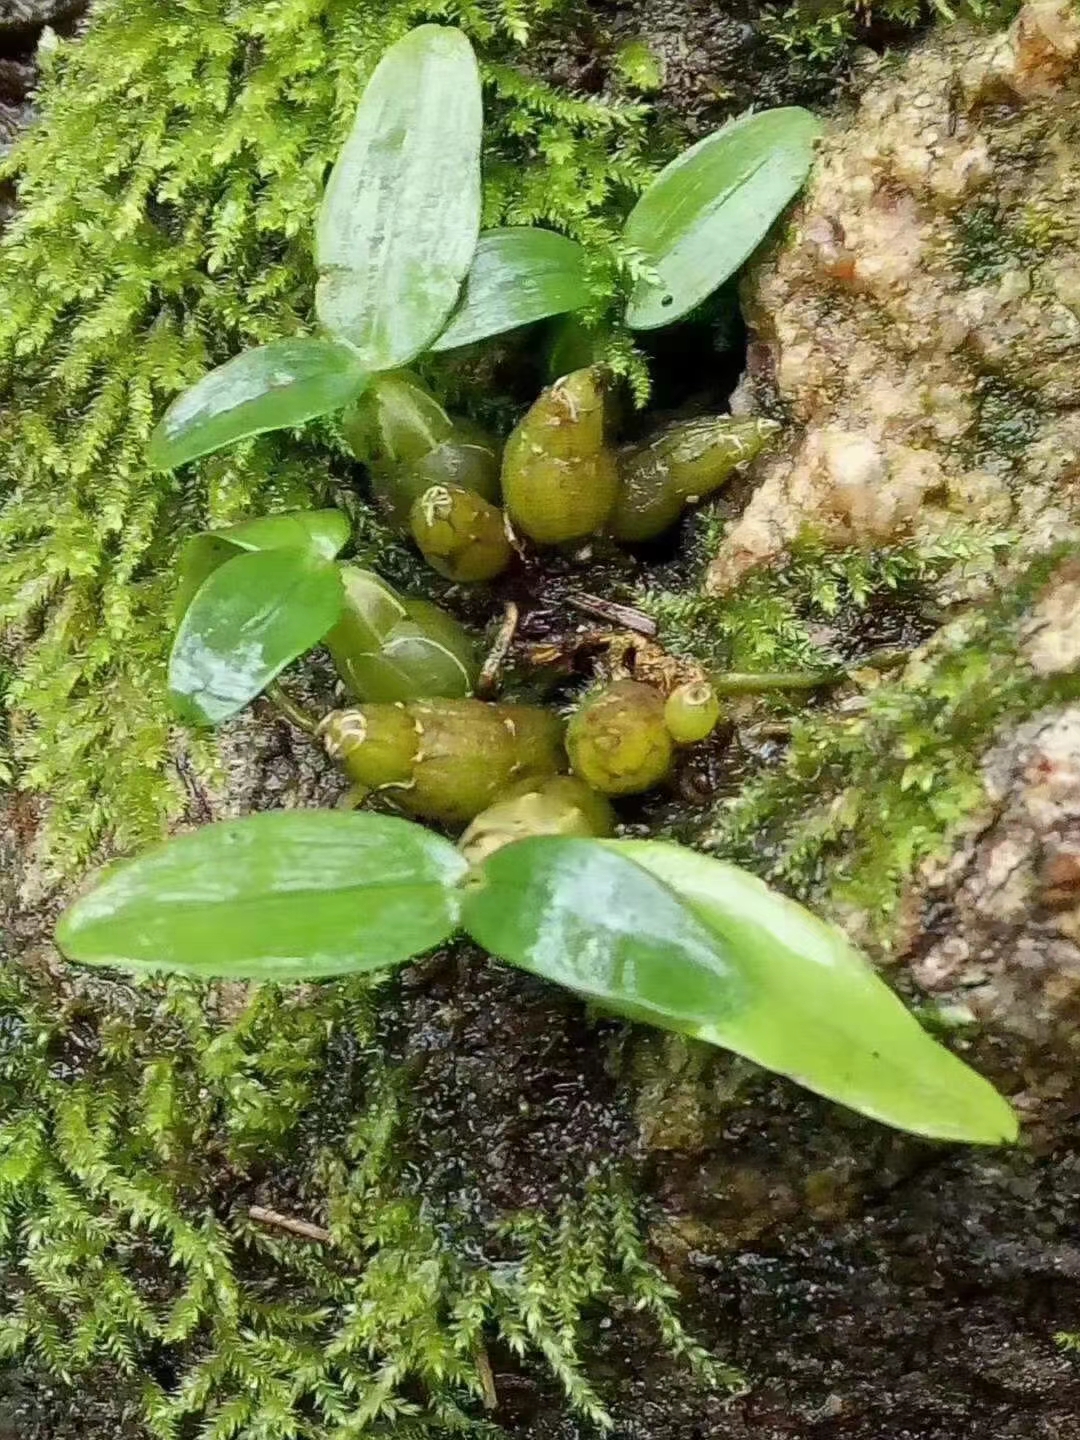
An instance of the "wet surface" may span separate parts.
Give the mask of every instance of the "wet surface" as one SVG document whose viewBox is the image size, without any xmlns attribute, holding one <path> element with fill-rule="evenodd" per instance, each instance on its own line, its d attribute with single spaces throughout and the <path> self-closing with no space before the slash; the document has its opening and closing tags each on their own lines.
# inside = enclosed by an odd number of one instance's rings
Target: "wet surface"
<svg viewBox="0 0 1080 1440">
<path fill-rule="evenodd" d="M 410 1177 L 427 1201 L 444 1210 L 448 1221 L 480 1226 L 506 1213 L 527 1209 L 551 1210 L 563 1199 L 579 1192 L 583 1181 L 633 1149 L 633 1128 L 626 1095 L 620 1095 L 610 1061 L 623 1027 L 590 1024 L 582 1006 L 538 981 L 485 958 L 472 947 L 461 945 L 444 958 L 414 967 L 403 976 L 398 1017 L 390 1041 L 406 1068 L 413 1108 Z"/>
<path fill-rule="evenodd" d="M 1080 1361 L 1054 1343 L 1057 1331 L 1080 1331 L 1080 1150 L 1059 1138 L 1038 1154 L 958 1154 L 894 1136 L 774 1081 L 751 1081 L 738 1106 L 677 1115 L 669 1097 L 649 1129 L 634 1112 L 634 1049 L 623 1026 L 591 1021 L 579 1003 L 463 947 L 403 972 L 388 1013 L 386 1040 L 407 1077 L 411 1108 L 407 1177 L 466 1253 L 489 1242 L 491 1222 L 515 1209 L 551 1209 L 612 1161 L 636 1168 L 652 1208 L 655 1251 L 683 1289 L 687 1322 L 748 1376 L 748 1392 L 734 1399 L 707 1393 L 661 1352 L 653 1329 L 632 1313 L 597 1322 L 588 1350 L 590 1370 L 613 1409 L 619 1440 L 1076 1440 L 1080 1433 Z M 588 63 L 539 47 L 540 61 L 584 89 L 603 89 L 619 42 L 646 32 L 654 36 L 666 62 L 663 104 L 700 130 L 752 100 L 761 105 L 821 99 L 840 75 L 783 76 L 749 8 L 719 10 L 707 0 L 594 5 L 581 15 L 581 50 L 596 49 Z M 33 1371 L 0 1370 L 0 1440 L 63 1440 L 139 1434 L 120 1377 L 99 1365 L 74 1397 Z M 263 717 L 256 731 L 238 727 L 228 746 L 231 802 L 246 809 L 333 799 L 340 788 L 319 754 L 280 723 Z M 496 1419 L 515 1440 L 585 1440 L 555 1385 L 495 1350 Z M 512 579 L 527 607 L 522 639 L 565 643 L 567 592 L 582 587 L 580 566 L 548 559 L 542 576 L 525 568 Z M 922 611 L 890 604 L 838 618 L 833 644 L 849 660 L 878 645 L 917 643 L 927 627 Z M 22 107 L 32 80 L 33 26 L 9 34 L 0 3 L 0 105 Z M 319 1141 L 344 1133 L 358 1063 L 346 1046 L 329 1067 Z M 728 730 L 691 762 L 706 795 L 726 766 L 729 784 L 752 740 Z M 589 573 L 589 590 L 628 599 L 641 574 L 635 562 L 600 558 Z M 222 1179 L 214 1199 L 223 1209 L 238 1201 L 308 1202 L 301 1185 L 282 1175 L 237 1196 Z M 97 1033 L 72 1023 L 70 1049 L 56 1063 L 82 1065 Z M 191 781 L 189 820 L 204 820 L 218 811 L 218 797 Z M 691 376 L 665 399 L 678 405 L 692 392 Z M 580 672 L 570 675 L 564 695 L 584 681 Z M 1067 1116 L 1050 1134 L 1070 1136 Z"/>
<path fill-rule="evenodd" d="M 832 101 L 845 82 L 850 62 L 844 46 L 837 46 L 835 58 L 806 60 L 786 49 L 775 33 L 775 17 L 763 6 L 743 0 L 717 5 L 711 0 L 597 0 L 574 11 L 575 23 L 569 33 L 562 22 L 555 37 L 540 40 L 533 50 L 533 63 L 541 66 L 560 83 L 594 94 L 619 84 L 621 51 L 630 43 L 644 42 L 662 83 L 646 97 L 658 106 L 660 122 L 702 134 L 741 110 L 797 103 L 812 105 Z M 857 38 L 864 44 L 882 47 L 910 34 L 876 20 L 863 25 Z"/>
<path fill-rule="evenodd" d="M 678 1134 L 672 1096 L 652 1133 L 637 1127 L 629 1109 L 641 1037 L 616 1024 L 590 1025 L 581 1007 L 528 978 L 463 951 L 405 973 L 393 1043 L 408 1069 L 414 1110 L 411 1180 L 466 1249 L 500 1213 L 554 1205 L 594 1169 L 618 1158 L 637 1167 L 650 1208 L 654 1251 L 680 1286 L 690 1327 L 747 1376 L 748 1392 L 735 1398 L 710 1393 L 662 1353 L 651 1325 L 626 1312 L 595 1323 L 588 1347 L 590 1373 L 611 1406 L 620 1440 L 1073 1440 L 1080 1434 L 1080 1360 L 1055 1342 L 1057 1332 L 1080 1331 L 1080 1148 L 1048 1139 L 1040 1152 L 962 1152 L 900 1136 L 767 1077 L 741 1077 L 739 1103 Z M 491 1356 L 500 1403 L 496 1418 L 516 1440 L 585 1440 L 550 1381 L 495 1347 Z M 1070 1134 L 1067 1115 L 1044 1133 Z"/>
</svg>

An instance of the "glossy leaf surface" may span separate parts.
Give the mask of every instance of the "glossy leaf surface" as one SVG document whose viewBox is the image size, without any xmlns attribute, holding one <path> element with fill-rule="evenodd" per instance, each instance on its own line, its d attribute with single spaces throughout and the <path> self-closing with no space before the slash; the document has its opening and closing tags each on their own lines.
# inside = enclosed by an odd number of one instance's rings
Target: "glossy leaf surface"
<svg viewBox="0 0 1080 1440">
<path fill-rule="evenodd" d="M 295 511 L 255 518 L 227 527 L 193 536 L 186 544 L 181 554 L 175 610 L 178 620 L 184 614 L 196 592 L 212 572 L 231 557 L 243 551 L 286 548 L 297 548 L 328 560 L 334 558 L 347 543 L 350 533 L 349 521 L 343 512 L 334 508 L 314 511 Z"/>
<path fill-rule="evenodd" d="M 397 964 L 444 941 L 457 927 L 459 881 L 466 865 L 451 844 L 421 827 L 396 818 L 331 811 L 283 811 L 208 825 L 107 870 L 94 888 L 67 909 L 57 928 L 57 943 L 72 960 L 144 970 L 174 970 L 198 976 L 288 980 L 310 979 Z"/>
<path fill-rule="evenodd" d="M 376 574 L 354 566 L 342 566 L 345 600 L 339 621 L 325 638 L 341 679 L 355 698 L 368 702 L 401 702 L 434 696 L 460 698 L 471 695 L 478 676 L 478 665 L 468 636 L 455 620 L 430 602 L 400 596 Z"/>
<path fill-rule="evenodd" d="M 554 231 L 528 227 L 506 227 L 482 233 L 466 280 L 462 303 L 431 348 L 438 352 L 469 344 L 539 320 L 584 307 L 590 298 L 586 281 L 585 252 L 577 242 Z"/>
<path fill-rule="evenodd" d="M 462 920 L 471 935 L 492 954 L 639 1020 L 692 1033 L 746 1008 L 751 998 L 730 953 L 717 943 L 707 927 L 662 884 L 618 852 L 587 839 L 542 837 L 522 841 L 498 850 L 481 867 L 482 885 L 467 894 Z"/>
<path fill-rule="evenodd" d="M 689 1030 L 698 1037 L 732 1050 L 823 1095 L 885 1123 L 931 1137 L 977 1143 L 998 1143 L 1015 1139 L 1018 1121 L 1008 1104 L 987 1081 L 931 1038 L 840 931 L 741 869 L 662 841 L 605 842 L 649 872 L 681 898 L 737 969 L 748 1003 Z"/>
<path fill-rule="evenodd" d="M 191 724 L 219 724 L 245 706 L 293 660 L 319 642 L 337 620 L 344 600 L 337 565 L 301 549 L 242 552 L 216 569 L 198 590 L 178 628 L 169 661 L 169 687 L 176 711 Z"/>
<path fill-rule="evenodd" d="M 364 90 L 352 129 L 331 175 L 317 221 L 315 247 L 320 275 L 315 300 L 321 322 L 332 333 L 356 346 L 361 363 L 376 372 L 408 363 L 436 338 L 457 301 L 476 248 L 480 217 L 480 154 L 482 111 L 479 71 L 472 48 L 461 31 L 439 25 L 421 25 L 386 52 Z"/>
<path fill-rule="evenodd" d="M 811 166 L 820 123 L 811 113 L 796 106 L 741 116 L 691 147 L 663 170 L 639 199 L 625 224 L 624 239 L 641 252 L 654 274 L 637 281 L 628 304 L 627 319 L 632 328 L 652 329 L 675 321 L 701 302 L 742 265 L 801 186 Z"/>
<path fill-rule="evenodd" d="M 152 434 L 147 451 L 151 467 L 168 470 L 241 439 L 272 430 L 298 426 L 313 418 L 340 410 L 363 391 L 369 379 L 351 349 L 332 340 L 310 337 L 279 340 L 244 352 L 206 375 L 174 401 Z"/>
</svg>

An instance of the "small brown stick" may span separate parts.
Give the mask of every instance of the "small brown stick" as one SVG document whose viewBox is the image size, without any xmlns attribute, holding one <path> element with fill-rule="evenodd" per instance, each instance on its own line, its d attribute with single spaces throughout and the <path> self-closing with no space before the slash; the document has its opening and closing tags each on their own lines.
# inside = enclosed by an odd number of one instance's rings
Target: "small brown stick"
<svg viewBox="0 0 1080 1440">
<path fill-rule="evenodd" d="M 648 638 L 656 637 L 658 627 L 655 620 L 636 608 L 584 593 L 571 592 L 566 594 L 565 601 L 570 607 L 614 626 L 631 630 Z"/>
<path fill-rule="evenodd" d="M 249 1218 L 259 1223 L 276 1227 L 306 1239 L 325 1244 L 332 1244 L 332 1235 L 328 1230 L 305 1220 L 288 1216 L 270 1208 L 256 1205 L 251 1205 L 248 1210 Z"/>
<path fill-rule="evenodd" d="M 504 605 L 504 617 L 494 641 L 481 670 L 477 685 L 477 695 L 486 696 L 493 694 L 497 688 L 502 668 L 505 663 L 518 628 L 520 616 L 518 606 L 512 601 L 506 601 Z"/>
<path fill-rule="evenodd" d="M 498 1407 L 498 1397 L 492 1368 L 488 1354 L 482 1343 L 478 1343 L 474 1355 L 475 1362 L 483 1393 L 483 1401 L 485 1409 L 493 1412 Z"/>
</svg>

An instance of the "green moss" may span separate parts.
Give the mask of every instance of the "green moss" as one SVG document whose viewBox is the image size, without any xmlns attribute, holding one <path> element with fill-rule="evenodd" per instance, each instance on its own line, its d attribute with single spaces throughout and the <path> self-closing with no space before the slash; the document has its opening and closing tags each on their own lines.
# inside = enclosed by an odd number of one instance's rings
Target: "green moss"
<svg viewBox="0 0 1080 1440">
<path fill-rule="evenodd" d="M 168 728 L 163 685 L 168 564 L 187 531 L 252 511 L 325 500 L 346 473 L 328 433 L 260 440 L 172 477 L 149 473 L 143 455 L 153 419 L 177 391 L 245 345 L 305 328 L 312 310 L 310 227 L 325 173 L 351 118 L 362 83 L 385 46 L 417 20 L 435 14 L 468 30 L 484 59 L 487 84 L 486 223 L 551 222 L 594 246 L 610 236 L 604 213 L 612 197 L 639 189 L 645 173 L 642 114 L 634 105 L 567 96 L 515 67 L 532 23 L 557 7 L 549 0 L 530 0 L 529 19 L 515 0 L 452 0 L 433 9 L 411 0 L 376 5 L 352 0 L 243 0 L 222 9 L 188 0 L 104 0 L 85 39 L 59 45 L 47 67 L 39 121 L 8 162 L 19 183 L 21 209 L 0 247 L 0 384 L 6 392 L 0 427 L 0 618 L 20 640 L 21 671 L 9 690 L 22 783 L 51 793 L 49 835 L 61 864 L 78 864 L 103 836 L 125 850 L 156 834 L 178 801 L 166 768 Z"/>
<path fill-rule="evenodd" d="M 588 1376 L 582 1350 L 595 1313 L 625 1305 L 650 1315 L 667 1349 L 711 1381 L 725 1376 L 683 1330 L 672 1307 L 673 1292 L 644 1255 L 633 1201 L 614 1169 L 586 1183 L 553 1211 L 507 1216 L 470 1235 L 412 1192 L 403 1160 L 405 1081 L 382 1063 L 375 1033 L 376 991 L 364 979 L 287 991 L 234 985 L 203 991 L 188 982 L 133 986 L 92 981 L 63 1000 L 11 966 L 0 976 L 0 1275 L 6 1300 L 0 1322 L 0 1357 L 44 1370 L 69 1386 L 102 1371 L 114 1378 L 118 1403 L 137 1408 L 144 1436 L 164 1440 L 195 1434 L 217 1440 L 344 1440 L 400 1423 L 417 1435 L 483 1427 L 488 1349 L 510 1352 L 553 1373 L 575 1413 L 606 1426 L 605 1401 Z M 324 1228 L 324 1239 L 300 1239 L 264 1215 L 258 1206 Z"/>
<path fill-rule="evenodd" d="M 867 6 L 856 0 L 828 0 L 823 4 L 808 0 L 797 1 L 773 12 L 770 30 L 789 51 L 820 63 L 834 60 L 848 53 L 871 28 L 897 34 L 923 27 L 933 20 L 951 22 L 960 18 L 990 27 L 1005 26 L 1020 8 L 1021 0 L 963 0 L 955 5 L 949 0 L 882 0 Z"/>
<path fill-rule="evenodd" d="M 903 886 L 921 860 L 944 851 L 955 828 L 985 803 L 979 766 L 1001 725 L 1019 720 L 1048 705 L 1080 695 L 1080 676 L 1036 677 L 1017 652 L 1017 640 L 1031 602 L 1059 558 L 1057 554 L 1035 564 L 1015 587 L 950 622 L 903 672 L 837 708 L 793 716 L 790 742 L 781 765 L 757 776 L 721 806 L 705 845 L 774 879 L 799 896 L 836 914 L 855 908 L 866 917 L 871 933 L 884 942 L 891 932 Z"/>
<path fill-rule="evenodd" d="M 1062 243 L 1072 237 L 1075 229 L 1069 219 L 1044 206 L 1031 205 L 1018 209 L 1015 213 L 1003 214 L 993 205 L 983 204 L 973 206 L 958 215 L 956 261 L 965 280 L 971 285 L 983 285 L 1018 267 L 1030 270 Z"/>
<path fill-rule="evenodd" d="M 941 537 L 938 541 L 878 550 L 831 550 L 804 539 L 782 569 L 751 572 L 730 595 L 711 596 L 694 580 L 677 588 L 643 592 L 639 602 L 658 622 L 661 642 L 675 654 L 689 655 L 711 669 L 743 671 L 817 669 L 858 660 L 880 646 L 893 643 L 883 634 L 875 639 L 876 629 L 905 628 L 905 617 L 918 628 L 930 629 L 936 614 L 935 583 L 961 563 L 969 574 L 985 572 L 1011 541 L 1009 534 L 974 534 L 964 531 Z M 698 564 L 715 554 L 722 523 L 704 519 L 696 546 Z M 888 611 L 878 626 L 875 611 Z"/>
<path fill-rule="evenodd" d="M 1033 439 L 1038 435 L 1043 421 L 1033 396 L 1022 388 L 1012 385 L 999 376 L 985 375 L 978 381 L 977 398 L 978 405 L 976 425 L 972 434 L 961 449 L 970 465 L 996 470 L 1023 457 Z"/>
</svg>

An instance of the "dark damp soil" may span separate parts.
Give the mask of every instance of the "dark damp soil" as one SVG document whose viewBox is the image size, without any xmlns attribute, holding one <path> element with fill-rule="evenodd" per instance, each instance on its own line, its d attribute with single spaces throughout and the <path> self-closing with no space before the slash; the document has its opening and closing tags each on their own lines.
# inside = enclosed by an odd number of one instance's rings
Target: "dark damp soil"
<svg viewBox="0 0 1080 1440">
<path fill-rule="evenodd" d="M 727 1116 L 711 1114 L 683 1150 L 654 1148 L 672 1143 L 661 1122 L 643 1135 L 629 1111 L 627 1079 L 641 1072 L 640 1037 L 613 1023 L 590 1024 L 579 1007 L 531 980 L 463 949 L 410 972 L 401 990 L 394 1045 L 408 1067 L 414 1101 L 412 1182 L 465 1243 L 499 1212 L 554 1205 L 596 1167 L 621 1157 L 636 1168 L 654 1216 L 654 1252 L 680 1284 L 689 1325 L 747 1377 L 747 1393 L 735 1398 L 710 1393 L 662 1354 L 650 1325 L 630 1313 L 597 1325 L 589 1352 L 590 1371 L 613 1410 L 618 1440 L 1074 1440 L 1080 1435 L 1080 1361 L 1054 1341 L 1058 1332 L 1080 1331 L 1080 1144 L 1045 1141 L 1042 1154 L 961 1152 L 896 1135 L 767 1077 L 746 1080 Z M 496 1417 L 515 1440 L 586 1440 L 550 1381 L 496 1351 L 492 1358 L 500 1404 Z"/>
<path fill-rule="evenodd" d="M 623 1027 L 590 1023 L 580 1003 L 485 957 L 471 946 L 461 945 L 425 966 L 412 967 L 401 980 L 397 1023 L 390 1043 L 405 1067 L 411 1099 L 411 1175 L 427 1201 L 461 1223 L 483 1225 L 499 1215 L 529 1209 L 552 1211 L 562 1199 L 578 1192 L 584 1180 L 632 1148 L 633 1130 L 625 1095 L 620 1095 L 609 1054 Z"/>
<path fill-rule="evenodd" d="M 573 8 L 570 20 L 554 16 L 548 35 L 541 34 L 531 53 L 532 63 L 565 86 L 592 93 L 621 89 L 634 93 L 639 80 L 636 67 L 626 65 L 626 46 L 644 44 L 650 57 L 647 99 L 657 107 L 659 123 L 690 134 L 702 133 L 751 106 L 762 108 L 791 104 L 818 106 L 834 101 L 845 89 L 857 45 L 880 50 L 910 41 L 913 29 L 872 14 L 870 6 L 859 7 L 849 43 L 820 46 L 784 44 L 777 21 L 787 6 L 771 7 L 745 0 L 596 0 Z M 803 23 L 808 33 L 824 16 L 824 6 L 807 6 Z"/>
<path fill-rule="evenodd" d="M 1051 1118 L 1026 1152 L 963 1151 L 903 1136 L 723 1058 L 699 1064 L 692 1046 L 682 1074 L 661 1040 L 613 1022 L 589 1020 L 579 1004 L 462 946 L 404 973 L 393 1009 L 390 1044 L 407 1069 L 413 1103 L 411 1181 L 465 1247 L 500 1213 L 554 1206 L 597 1168 L 619 1160 L 635 1170 L 652 1223 L 653 1252 L 681 1289 L 687 1323 L 722 1359 L 746 1374 L 747 1392 L 734 1398 L 709 1392 L 664 1355 L 650 1324 L 632 1313 L 597 1322 L 588 1350 L 590 1372 L 613 1411 L 617 1440 L 1076 1440 L 1080 1435 L 1080 1360 L 1055 1341 L 1058 1332 L 1080 1332 L 1080 1146 L 1068 1115 Z M 515 1440 L 587 1440 L 551 1380 L 493 1349 L 498 1421 Z M 686 1118 L 690 1095 L 701 1101 L 700 1114 Z"/>
<path fill-rule="evenodd" d="M 550 1209 L 598 1168 L 622 1161 L 636 1169 L 654 1213 L 655 1252 L 681 1286 L 690 1327 L 747 1376 L 745 1395 L 711 1395 L 664 1355 L 650 1326 L 632 1313 L 596 1325 L 589 1366 L 614 1414 L 617 1440 L 1080 1440 L 1080 1360 L 1055 1343 L 1056 1332 L 1080 1331 L 1080 1140 L 1036 1154 L 964 1155 L 898 1138 L 772 1081 L 753 1082 L 750 1103 L 707 1118 L 704 1142 L 640 1134 L 629 1099 L 639 1043 L 620 1025 L 591 1021 L 578 1003 L 463 947 L 405 972 L 388 1017 L 388 1042 L 407 1072 L 412 1103 L 410 1177 L 465 1247 L 499 1214 L 530 1207 Z M 847 84 L 850 53 L 813 63 L 792 58 L 759 24 L 760 6 L 704 0 L 595 0 L 539 37 L 530 59 L 541 70 L 586 92 L 612 88 L 620 46 L 643 36 L 663 62 L 658 124 L 698 134 L 748 105 L 831 104 Z M 0 1366 L 0 1440 L 97 1440 L 137 1433 L 128 1382 L 100 1367 L 73 1395 L 33 1370 Z M 702 400 L 719 409 L 738 375 L 742 336 L 719 333 L 712 320 L 674 337 L 680 357 L 657 356 L 659 373 L 676 378 L 659 397 L 664 407 Z M 550 1381 L 495 1352 L 496 1419 L 514 1440 L 586 1440 Z M 0 0 L 0 133 L 26 117 L 42 13 L 12 26 L 10 16 L 34 6 Z M 566 590 L 582 588 L 579 568 L 557 561 L 520 581 L 534 602 L 531 640 L 559 640 Z M 590 573 L 589 590 L 626 599 L 642 572 L 625 557 Z M 909 643 L 908 619 L 892 611 L 875 618 L 874 644 Z M 80 5 L 53 6 L 52 23 L 73 24 Z M 880 28 L 861 37 L 878 46 L 899 38 Z M 871 642 L 861 631 L 851 653 Z M 707 396 L 694 380 L 710 375 Z"/>
</svg>

